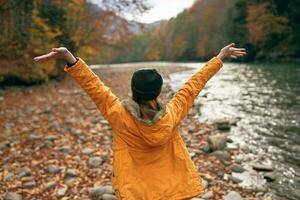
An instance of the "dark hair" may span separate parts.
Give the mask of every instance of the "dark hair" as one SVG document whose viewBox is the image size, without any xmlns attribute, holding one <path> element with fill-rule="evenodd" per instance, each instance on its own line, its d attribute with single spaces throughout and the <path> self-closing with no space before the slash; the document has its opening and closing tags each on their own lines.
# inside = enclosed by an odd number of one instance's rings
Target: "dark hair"
<svg viewBox="0 0 300 200">
<path fill-rule="evenodd" d="M 131 84 L 132 93 L 133 97 L 133 100 L 140 104 L 147 101 L 152 100 L 157 98 L 161 92 L 161 90 L 163 82 L 162 76 L 154 69 L 142 69 L 135 72 L 134 73 L 132 77 Z"/>
</svg>

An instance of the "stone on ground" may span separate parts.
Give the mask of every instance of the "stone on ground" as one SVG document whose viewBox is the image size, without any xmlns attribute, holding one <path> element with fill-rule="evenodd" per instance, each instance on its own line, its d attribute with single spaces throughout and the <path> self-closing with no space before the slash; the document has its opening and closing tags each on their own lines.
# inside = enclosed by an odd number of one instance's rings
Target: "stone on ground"
<svg viewBox="0 0 300 200">
<path fill-rule="evenodd" d="M 224 195 L 224 200 L 243 200 L 243 199 L 239 193 L 234 191 L 230 191 L 225 197 Z"/>
<path fill-rule="evenodd" d="M 213 151 L 218 150 L 222 150 L 226 147 L 227 137 L 225 134 L 215 134 L 217 135 L 212 135 L 208 136 L 207 141 L 211 150 Z"/>
</svg>

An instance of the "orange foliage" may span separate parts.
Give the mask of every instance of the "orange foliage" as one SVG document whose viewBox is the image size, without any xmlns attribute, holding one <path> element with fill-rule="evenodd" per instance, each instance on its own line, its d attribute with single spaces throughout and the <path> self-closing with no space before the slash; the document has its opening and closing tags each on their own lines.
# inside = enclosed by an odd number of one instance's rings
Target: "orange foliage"
<svg viewBox="0 0 300 200">
<path fill-rule="evenodd" d="M 247 22 L 248 22 L 247 26 L 249 34 L 249 42 L 250 42 L 255 45 L 260 46 L 260 44 L 262 44 L 266 42 L 271 34 L 276 34 L 278 35 L 286 33 L 286 32 L 288 28 L 288 19 L 285 17 L 281 16 L 277 16 L 272 13 L 270 9 L 270 3 L 266 2 L 267 3 L 257 4 L 253 4 L 248 6 L 248 13 Z"/>
</svg>

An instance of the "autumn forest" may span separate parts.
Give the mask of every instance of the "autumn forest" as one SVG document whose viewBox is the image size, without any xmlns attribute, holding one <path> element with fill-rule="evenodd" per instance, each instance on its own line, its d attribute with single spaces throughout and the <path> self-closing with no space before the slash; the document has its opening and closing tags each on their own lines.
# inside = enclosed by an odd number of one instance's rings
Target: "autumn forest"
<svg viewBox="0 0 300 200">
<path fill-rule="evenodd" d="M 228 0 L 224 1 L 216 0 L 197 0 L 192 7 L 184 11 L 177 16 L 168 21 L 162 21 L 152 29 L 143 28 L 143 24 L 137 23 L 140 27 L 138 32 L 131 31 L 129 22 L 120 16 L 129 9 L 136 14 L 142 13 L 149 9 L 144 1 L 134 1 L 135 3 L 120 0 L 104 1 L 103 8 L 84 0 L 75 0 L 65 1 L 61 0 L 49 1 L 11 0 L 0 3 L 0 30 L 1 34 L 0 43 L 0 82 L 22 82 L 27 83 L 45 81 L 52 77 L 59 77 L 62 69 L 57 69 L 58 64 L 49 63 L 39 66 L 33 63 L 32 57 L 43 53 L 54 46 L 65 46 L 75 53 L 93 63 L 110 63 L 144 61 L 200 61 L 205 60 L 216 54 L 217 50 L 227 43 L 233 41 L 248 49 L 248 55 L 244 60 L 249 62 L 258 61 L 286 61 L 299 59 L 300 35 L 300 2 L 296 0 L 285 1 L 281 0 Z"/>
</svg>

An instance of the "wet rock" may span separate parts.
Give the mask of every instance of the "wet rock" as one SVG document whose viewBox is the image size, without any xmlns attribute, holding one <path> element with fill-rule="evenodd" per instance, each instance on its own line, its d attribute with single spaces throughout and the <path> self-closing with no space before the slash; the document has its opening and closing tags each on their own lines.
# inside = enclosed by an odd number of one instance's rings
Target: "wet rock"
<svg viewBox="0 0 300 200">
<path fill-rule="evenodd" d="M 215 151 L 213 152 L 208 155 L 213 156 L 214 156 L 220 160 L 229 160 L 231 157 L 229 153 L 225 151 Z"/>
<path fill-rule="evenodd" d="M 240 173 L 244 172 L 246 169 L 244 169 L 241 165 L 235 164 L 234 164 L 230 166 L 230 168 L 233 172 Z"/>
<path fill-rule="evenodd" d="M 65 178 L 76 177 L 78 176 L 78 173 L 76 169 L 68 169 L 65 173 Z"/>
<path fill-rule="evenodd" d="M 37 185 L 35 181 L 31 181 L 23 183 L 22 188 L 29 189 L 36 187 Z"/>
<path fill-rule="evenodd" d="M 211 150 L 213 151 L 218 150 L 222 150 L 226 147 L 227 137 L 225 134 L 217 134 L 215 135 L 210 135 L 207 139 L 207 141 Z"/>
<path fill-rule="evenodd" d="M 99 167 L 102 163 L 103 161 L 101 157 L 92 157 L 88 159 L 88 165 L 90 168 L 94 168 Z"/>
<path fill-rule="evenodd" d="M 239 193 L 234 191 L 230 191 L 225 197 L 224 195 L 224 200 L 243 200 L 243 199 Z"/>
<path fill-rule="evenodd" d="M 210 191 L 201 196 L 201 198 L 206 199 L 211 199 L 213 197 L 213 193 L 214 192 Z"/>
<path fill-rule="evenodd" d="M 23 167 L 25 168 L 21 168 L 17 176 L 17 178 L 28 177 L 32 175 L 32 174 L 31 170 L 27 167 Z"/>
<path fill-rule="evenodd" d="M 233 143 L 234 142 L 231 138 L 227 138 L 227 142 L 229 143 Z"/>
<path fill-rule="evenodd" d="M 264 164 L 254 163 L 256 164 L 252 164 L 253 169 L 257 170 L 258 171 L 272 171 L 274 170 L 274 166 L 270 164 Z"/>
<path fill-rule="evenodd" d="M 59 166 L 55 165 L 50 165 L 46 167 L 46 170 L 49 172 L 47 173 L 56 174 L 60 172 L 60 170 Z"/>
<path fill-rule="evenodd" d="M 69 187 L 66 186 L 62 187 L 58 189 L 57 188 L 56 195 L 58 197 L 62 197 L 66 195 L 68 188 Z"/>
<path fill-rule="evenodd" d="M 275 172 L 267 172 L 263 174 L 264 178 L 269 182 L 275 181 L 277 176 Z"/>
<path fill-rule="evenodd" d="M 45 185 L 45 191 L 50 190 L 56 187 L 56 182 L 54 181 L 48 181 L 50 182 L 46 182 Z"/>
<path fill-rule="evenodd" d="M 5 194 L 4 199 L 5 200 L 22 200 L 22 196 L 14 192 L 9 192 Z"/>
<path fill-rule="evenodd" d="M 226 131 L 230 130 L 231 126 L 230 120 L 228 119 L 222 119 L 214 121 L 214 123 L 217 128 L 217 129 Z"/>
<path fill-rule="evenodd" d="M 295 152 L 300 153 L 300 145 L 290 145 L 289 148 L 291 152 Z"/>
</svg>

